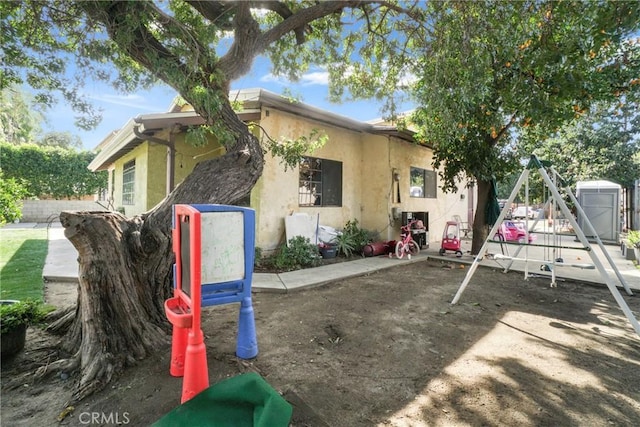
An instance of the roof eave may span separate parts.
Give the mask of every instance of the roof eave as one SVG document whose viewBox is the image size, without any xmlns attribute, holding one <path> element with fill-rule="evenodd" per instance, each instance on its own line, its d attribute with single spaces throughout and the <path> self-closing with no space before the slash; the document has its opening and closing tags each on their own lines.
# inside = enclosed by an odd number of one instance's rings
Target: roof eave
<svg viewBox="0 0 640 427">
<path fill-rule="evenodd" d="M 126 147 L 136 138 L 133 130 L 134 122 L 131 118 L 119 132 L 115 136 L 96 156 L 87 168 L 94 172 L 108 169 L 108 168 L 117 158 L 121 157 L 121 153 L 124 147 Z"/>
<path fill-rule="evenodd" d="M 399 130 L 393 126 L 377 126 L 332 113 L 304 103 L 289 99 L 263 89 L 245 89 L 231 92 L 229 97 L 231 101 L 241 101 L 245 109 L 238 114 L 243 121 L 260 120 L 260 112 L 263 107 L 271 107 L 295 115 L 323 123 L 359 132 L 389 135 L 415 144 L 414 132 L 407 130 Z M 178 126 L 196 126 L 205 124 L 205 120 L 194 111 L 182 112 L 159 113 L 140 115 L 133 119 L 129 120 L 126 124 L 104 148 L 88 166 L 91 171 L 105 170 L 118 159 L 138 146 L 143 141 L 134 134 L 134 127 L 138 126 L 138 133 L 149 133 Z M 427 143 L 419 145 L 430 147 Z"/>
</svg>

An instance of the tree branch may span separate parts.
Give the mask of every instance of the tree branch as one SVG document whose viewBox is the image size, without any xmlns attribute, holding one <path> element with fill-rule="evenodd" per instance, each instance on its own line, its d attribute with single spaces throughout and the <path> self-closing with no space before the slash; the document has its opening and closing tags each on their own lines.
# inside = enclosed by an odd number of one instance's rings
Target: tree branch
<svg viewBox="0 0 640 427">
<path fill-rule="evenodd" d="M 243 75 L 250 69 L 253 59 L 264 51 L 266 47 L 275 42 L 289 32 L 294 32 L 307 27 L 310 22 L 324 17 L 348 7 L 356 7 L 362 3 L 361 1 L 326 1 L 295 12 L 266 32 L 261 32 L 257 23 L 250 14 L 252 4 L 259 5 L 263 2 L 247 3 L 241 2 L 236 5 L 237 9 L 233 21 L 235 39 L 230 49 L 218 62 L 218 66 L 227 80 L 231 81 Z M 273 4 L 270 9 L 280 13 L 284 13 L 283 17 L 287 14 L 282 7 Z"/>
<path fill-rule="evenodd" d="M 315 5 L 298 11 L 294 14 L 264 33 L 260 44 L 265 47 L 276 41 L 289 32 L 299 28 L 303 28 L 313 21 L 337 12 L 347 8 L 353 8 L 357 7 L 363 3 L 362 1 L 328 1 L 318 3 Z"/>
<path fill-rule="evenodd" d="M 128 2 L 114 1 L 110 2 L 82 2 L 78 4 L 90 18 L 103 24 L 110 38 L 133 59 L 138 62 L 169 85 L 175 88 L 175 80 L 161 71 L 169 67 L 157 67 L 153 59 L 159 59 L 172 64 L 173 69 L 186 76 L 190 74 L 185 65 L 178 57 L 174 55 L 151 34 L 144 25 L 142 14 L 148 6 L 140 6 L 144 3 L 136 3 L 135 8 L 130 8 Z M 135 28 L 130 28 L 133 21 L 137 24 Z M 132 13 L 137 17 L 132 19 Z"/>
<path fill-rule="evenodd" d="M 293 13 L 288 6 L 279 1 L 265 0 L 261 1 L 256 1 L 252 2 L 253 7 L 265 9 L 273 11 L 279 15 L 285 20 L 291 17 Z M 305 28 L 309 27 L 308 23 L 306 23 L 294 29 L 293 30 L 296 36 L 296 40 L 298 45 L 305 43 Z"/>
<path fill-rule="evenodd" d="M 184 0 L 189 4 L 212 24 L 224 31 L 232 31 L 234 28 L 231 17 L 232 17 L 231 11 L 236 7 L 236 4 L 228 2 L 191 0 Z"/>
</svg>

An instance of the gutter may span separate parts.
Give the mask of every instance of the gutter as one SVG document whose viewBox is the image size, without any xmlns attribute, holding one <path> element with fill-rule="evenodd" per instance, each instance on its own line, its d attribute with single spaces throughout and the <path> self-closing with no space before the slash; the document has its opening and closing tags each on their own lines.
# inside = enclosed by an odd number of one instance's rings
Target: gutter
<svg viewBox="0 0 640 427">
<path fill-rule="evenodd" d="M 167 147 L 167 157 L 166 180 L 166 195 L 169 195 L 173 190 L 175 186 L 175 155 L 176 153 L 174 137 L 177 129 L 179 132 L 180 125 L 176 123 L 171 129 L 169 135 L 169 141 L 164 140 L 151 135 L 146 135 L 140 131 L 140 127 L 142 124 L 142 118 L 139 116 L 133 119 L 135 123 L 133 127 L 133 132 L 135 136 L 142 140 L 156 143 Z"/>
</svg>

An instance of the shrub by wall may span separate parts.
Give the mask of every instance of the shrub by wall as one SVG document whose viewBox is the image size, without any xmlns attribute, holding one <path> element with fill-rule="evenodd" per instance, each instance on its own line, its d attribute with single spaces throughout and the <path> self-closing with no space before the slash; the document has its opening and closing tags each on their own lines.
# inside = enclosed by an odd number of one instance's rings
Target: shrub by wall
<svg viewBox="0 0 640 427">
<path fill-rule="evenodd" d="M 94 158 L 96 154 L 92 152 L 32 144 L 14 145 L 3 143 L 0 146 L 0 164 L 4 174 L 7 179 L 13 178 L 24 183 L 30 197 L 48 197 L 56 199 L 76 199 L 86 195 L 94 194 L 107 187 L 107 172 L 93 173 L 87 167 Z"/>
</svg>

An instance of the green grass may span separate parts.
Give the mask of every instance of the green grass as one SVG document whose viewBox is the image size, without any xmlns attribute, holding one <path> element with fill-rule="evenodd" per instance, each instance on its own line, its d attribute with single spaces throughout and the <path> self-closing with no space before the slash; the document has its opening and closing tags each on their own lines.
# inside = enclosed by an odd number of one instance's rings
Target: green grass
<svg viewBox="0 0 640 427">
<path fill-rule="evenodd" d="M 29 298 L 38 301 L 43 301 L 43 294 L 44 290 L 42 274 L 48 247 L 47 228 L 29 229 L 0 229 L 0 299 L 14 299 L 21 300 Z"/>
</svg>

